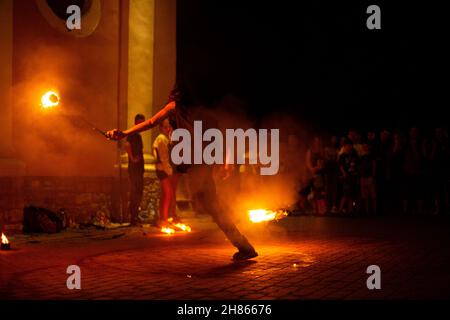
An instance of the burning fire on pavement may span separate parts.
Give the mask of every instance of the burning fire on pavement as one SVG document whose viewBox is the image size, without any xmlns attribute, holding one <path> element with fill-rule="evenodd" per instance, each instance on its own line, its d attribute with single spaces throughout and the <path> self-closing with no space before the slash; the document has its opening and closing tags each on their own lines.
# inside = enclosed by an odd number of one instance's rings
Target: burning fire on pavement
<svg viewBox="0 0 450 320">
<path fill-rule="evenodd" d="M 10 243 L 8 239 L 4 233 L 1 233 L 1 250 L 9 250 L 10 248 Z"/>
<path fill-rule="evenodd" d="M 168 235 L 176 233 L 175 232 L 175 230 L 169 227 L 162 227 L 161 230 L 162 234 L 163 233 L 169 234 Z"/>
<path fill-rule="evenodd" d="M 161 232 L 168 234 L 168 235 L 173 234 L 174 234 L 176 229 L 190 233 L 192 231 L 191 227 L 185 224 L 179 222 L 177 223 L 173 223 L 173 218 L 169 218 L 168 221 L 170 224 L 169 226 L 165 226 L 161 228 Z"/>
</svg>

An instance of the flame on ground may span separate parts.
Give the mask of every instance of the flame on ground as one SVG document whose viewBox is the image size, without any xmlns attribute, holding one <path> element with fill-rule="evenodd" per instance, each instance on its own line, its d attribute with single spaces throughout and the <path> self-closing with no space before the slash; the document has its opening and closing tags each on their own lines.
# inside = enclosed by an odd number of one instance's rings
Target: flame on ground
<svg viewBox="0 0 450 320">
<path fill-rule="evenodd" d="M 249 216 L 250 220 L 254 223 L 258 223 L 266 221 L 279 220 L 287 216 L 288 214 L 287 212 L 282 210 L 274 211 L 263 209 L 253 209 L 248 211 Z"/>
<path fill-rule="evenodd" d="M 173 225 L 183 231 L 191 232 L 192 231 L 190 226 L 180 223 L 177 223 Z"/>
<path fill-rule="evenodd" d="M 190 232 L 192 231 L 191 227 L 185 224 L 181 223 L 176 223 L 174 224 L 173 225 L 173 226 L 183 231 Z M 172 217 L 168 219 L 169 224 L 170 223 L 174 223 L 172 222 L 174 221 Z"/>
<path fill-rule="evenodd" d="M 9 242 L 9 241 L 3 232 L 1 235 L 1 243 L 4 244 L 8 244 Z"/>
<path fill-rule="evenodd" d="M 169 227 L 162 227 L 161 230 L 161 232 L 168 234 L 168 235 L 176 233 L 175 232 L 175 230 Z"/>
<path fill-rule="evenodd" d="M 42 108 L 46 109 L 54 107 L 59 105 L 59 103 L 60 99 L 58 94 L 56 92 L 52 91 L 48 91 L 42 96 L 41 100 L 41 104 Z"/>
</svg>

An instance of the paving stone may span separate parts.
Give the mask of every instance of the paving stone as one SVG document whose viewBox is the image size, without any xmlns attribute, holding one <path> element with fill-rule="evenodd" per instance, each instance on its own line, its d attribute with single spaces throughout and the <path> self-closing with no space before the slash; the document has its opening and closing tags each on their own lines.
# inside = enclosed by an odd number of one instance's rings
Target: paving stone
<svg viewBox="0 0 450 320">
<path fill-rule="evenodd" d="M 449 220 L 418 220 L 404 221 L 385 218 L 349 220 L 332 218 L 298 217 L 288 217 L 278 223 L 277 228 L 284 228 L 289 231 L 281 238 L 271 235 L 265 238 L 247 226 L 247 236 L 254 244 L 260 256 L 252 262 L 232 263 L 230 258 L 235 251 L 231 245 L 223 241 L 223 236 L 211 222 L 208 226 L 202 219 L 199 231 L 167 237 L 154 232 L 146 236 L 138 229 L 124 229 L 125 235 L 119 239 L 97 240 L 97 236 L 107 239 L 111 233 L 100 231 L 85 233 L 67 233 L 51 236 L 35 236 L 39 243 L 29 243 L 29 237 L 11 235 L 14 251 L 0 251 L 0 299 L 230 299 L 422 299 L 450 299 L 450 231 Z M 367 267 L 373 264 L 381 267 L 382 290 L 367 290 Z M 70 290 L 66 288 L 67 266 L 75 264 L 81 268 L 81 290 Z M 191 224 L 194 230 L 196 225 L 194 219 Z"/>
</svg>

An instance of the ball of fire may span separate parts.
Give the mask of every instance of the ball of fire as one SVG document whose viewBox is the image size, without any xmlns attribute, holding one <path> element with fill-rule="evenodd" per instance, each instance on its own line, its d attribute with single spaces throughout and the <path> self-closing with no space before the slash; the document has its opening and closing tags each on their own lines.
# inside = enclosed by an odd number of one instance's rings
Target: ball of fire
<svg viewBox="0 0 450 320">
<path fill-rule="evenodd" d="M 46 109 L 58 106 L 60 101 L 60 97 L 59 97 L 58 93 L 57 93 L 53 91 L 48 91 L 42 96 L 41 101 L 41 107 L 45 109 Z"/>
<path fill-rule="evenodd" d="M 248 210 L 248 213 L 250 221 L 254 223 L 258 223 L 268 221 L 279 220 L 289 215 L 286 211 L 282 210 L 273 211 L 265 209 L 251 209 L 253 210 Z"/>
</svg>

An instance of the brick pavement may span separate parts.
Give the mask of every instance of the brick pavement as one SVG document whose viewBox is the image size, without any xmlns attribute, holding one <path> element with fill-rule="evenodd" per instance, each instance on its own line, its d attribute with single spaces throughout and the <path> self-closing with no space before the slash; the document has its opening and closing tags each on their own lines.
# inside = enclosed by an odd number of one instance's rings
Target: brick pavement
<svg viewBox="0 0 450 320">
<path fill-rule="evenodd" d="M 234 249 L 212 223 L 194 220 L 190 222 L 195 230 L 192 234 L 169 236 L 163 235 L 154 230 L 144 234 L 141 228 L 111 231 L 69 232 L 62 234 L 31 238 L 21 235 L 11 237 L 15 251 L 0 252 L 0 299 L 415 299 L 450 298 L 450 224 L 448 220 L 426 218 L 410 220 L 390 219 L 303 217 L 288 217 L 277 224 L 240 226 L 254 243 L 260 255 L 256 260 L 233 264 L 230 259 Z M 368 290 L 366 286 L 366 267 L 373 264 L 381 267 L 382 290 Z M 67 290 L 66 285 L 66 267 L 73 264 L 80 266 L 82 290 Z"/>
</svg>

